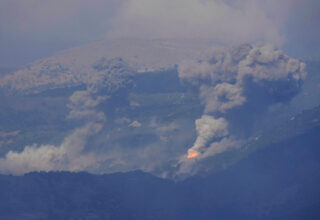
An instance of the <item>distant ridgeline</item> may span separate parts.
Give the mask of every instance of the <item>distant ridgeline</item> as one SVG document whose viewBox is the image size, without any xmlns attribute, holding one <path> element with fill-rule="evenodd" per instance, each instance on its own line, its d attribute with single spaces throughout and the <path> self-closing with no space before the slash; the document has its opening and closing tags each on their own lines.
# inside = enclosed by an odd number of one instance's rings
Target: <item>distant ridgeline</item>
<svg viewBox="0 0 320 220">
<path fill-rule="evenodd" d="M 305 112 L 291 121 L 266 135 L 260 137 L 259 147 L 226 169 L 203 177 L 197 176 L 178 182 L 158 178 L 146 173 L 138 171 L 126 173 L 117 173 L 109 175 L 93 175 L 85 173 L 54 172 L 48 173 L 32 173 L 21 176 L 0 175 L 0 219 L 124 219 L 170 219 L 174 220 L 179 219 L 187 220 L 196 219 L 277 219 L 282 220 L 303 219 L 320 219 L 320 141 L 319 108 L 315 109 Z"/>
<path fill-rule="evenodd" d="M 109 77 L 110 73 L 121 73 L 118 71 L 114 72 L 115 69 L 129 70 L 129 73 L 135 72 L 150 72 L 163 71 L 174 68 L 176 64 L 186 59 L 193 59 L 197 56 L 199 52 L 204 50 L 211 46 L 210 42 L 185 41 L 163 40 L 122 40 L 107 40 L 89 44 L 63 51 L 49 57 L 37 60 L 16 71 L 4 69 L 0 71 L 0 87 L 13 92 L 22 94 L 38 93 L 48 89 L 68 87 L 77 85 L 90 83 L 91 79 L 103 75 Z"/>
<path fill-rule="evenodd" d="M 96 80 L 103 80 L 110 84 L 114 83 L 116 84 L 123 83 L 119 79 L 123 78 L 128 75 L 133 74 L 137 71 L 130 67 L 123 59 L 118 57 L 110 59 L 103 57 L 89 65 L 83 66 L 80 67 L 71 63 L 64 64 L 56 60 L 53 57 L 46 60 L 39 60 L 27 67 L 8 75 L 3 76 L 0 82 L 0 86 L 3 90 L 12 94 L 36 94 L 48 90 L 58 88 L 64 88 L 73 87 L 81 85 L 87 85 L 95 83 Z"/>
</svg>

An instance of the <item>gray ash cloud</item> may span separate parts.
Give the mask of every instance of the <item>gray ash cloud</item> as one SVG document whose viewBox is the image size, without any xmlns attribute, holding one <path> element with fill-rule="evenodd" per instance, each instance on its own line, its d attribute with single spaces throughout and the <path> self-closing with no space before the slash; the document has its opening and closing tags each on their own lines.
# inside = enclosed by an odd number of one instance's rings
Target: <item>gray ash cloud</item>
<svg viewBox="0 0 320 220">
<path fill-rule="evenodd" d="M 288 102 L 299 93 L 304 80 L 306 76 L 305 68 L 305 64 L 297 59 L 290 57 L 280 50 L 269 44 L 258 44 L 254 45 L 244 44 L 224 50 L 216 50 L 208 52 L 198 60 L 186 61 L 180 64 L 178 68 L 180 78 L 182 82 L 192 85 L 198 91 L 200 100 L 204 106 L 204 114 L 201 118 L 196 120 L 196 125 L 198 136 L 193 145 L 187 153 L 196 152 L 200 155 L 191 161 L 193 162 L 199 159 L 217 154 L 234 147 L 239 147 L 237 141 L 227 141 L 227 139 L 234 139 L 239 133 L 230 132 L 230 130 L 234 131 L 241 124 L 243 130 L 247 130 L 245 137 L 250 135 L 250 126 L 254 121 L 257 115 L 261 114 L 272 104 Z M 223 139 L 210 128 L 220 128 L 224 131 Z M 183 157 L 180 162 L 189 166 L 191 162 Z M 228 143 L 225 147 L 219 146 Z M 200 145 L 198 140 L 203 140 Z M 199 125 L 203 121 L 204 126 Z M 232 142 L 237 144 L 235 145 L 229 144 Z M 212 148 L 219 148 L 217 151 Z M 187 170 L 185 167 L 181 170 Z M 204 139 L 201 137 L 209 137 Z"/>
</svg>

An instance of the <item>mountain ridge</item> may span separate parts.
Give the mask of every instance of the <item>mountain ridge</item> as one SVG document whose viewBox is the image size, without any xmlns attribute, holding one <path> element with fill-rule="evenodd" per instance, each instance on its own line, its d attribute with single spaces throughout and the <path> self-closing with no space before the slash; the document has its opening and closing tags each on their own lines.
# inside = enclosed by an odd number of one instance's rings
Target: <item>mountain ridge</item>
<svg viewBox="0 0 320 220">
<path fill-rule="evenodd" d="M 156 177 L 150 174 L 139 171 L 99 175 L 85 173 L 55 172 L 35 172 L 19 176 L 0 175 L 0 216 L 9 219 L 34 219 L 186 219 L 249 219 L 315 219 L 319 217 L 320 197 L 320 175 L 318 171 L 320 167 L 320 163 L 318 159 L 320 155 L 319 141 L 320 125 L 304 133 L 267 147 L 259 149 L 234 165 L 223 171 L 205 177 L 195 176 L 185 180 L 177 182 Z"/>
<path fill-rule="evenodd" d="M 45 88 L 57 88 L 67 86 L 73 86 L 88 82 L 88 77 L 98 71 L 92 67 L 103 58 L 110 60 L 117 58 L 121 58 L 126 63 L 130 66 L 132 72 L 152 72 L 174 68 L 174 66 L 183 60 L 190 59 L 194 59 L 201 51 L 206 50 L 211 46 L 210 42 L 205 41 L 201 42 L 193 41 L 157 40 L 119 39 L 121 40 L 106 40 L 77 47 L 62 51 L 50 57 L 39 59 L 19 70 L 0 78 L 0 88 L 6 88 L 17 91 L 30 93 L 29 90 L 37 88 L 42 91 Z"/>
</svg>

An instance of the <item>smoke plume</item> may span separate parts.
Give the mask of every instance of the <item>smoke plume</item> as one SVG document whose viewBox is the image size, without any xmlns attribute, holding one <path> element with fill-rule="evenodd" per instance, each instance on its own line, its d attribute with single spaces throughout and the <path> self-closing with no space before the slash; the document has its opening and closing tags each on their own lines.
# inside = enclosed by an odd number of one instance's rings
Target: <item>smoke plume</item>
<svg viewBox="0 0 320 220">
<path fill-rule="evenodd" d="M 185 83 L 193 85 L 198 91 L 200 99 L 204 106 L 204 115 L 195 121 L 197 133 L 197 137 L 193 145 L 188 151 L 188 158 L 195 158 L 190 161 L 194 161 L 223 152 L 233 147 L 238 147 L 239 142 L 235 138 L 236 135 L 230 132 L 229 127 L 233 125 L 235 120 L 228 120 L 231 115 L 233 119 L 238 117 L 247 119 L 246 123 L 241 124 L 244 130 L 251 125 L 252 115 L 260 114 L 270 105 L 281 102 L 288 102 L 299 92 L 306 74 L 304 70 L 305 64 L 296 59 L 289 57 L 280 50 L 269 44 L 257 44 L 255 45 L 245 44 L 225 50 L 217 50 L 209 52 L 199 59 L 195 61 L 187 61 L 180 64 L 178 68 L 180 80 Z M 185 164 L 187 160 L 183 158 L 181 162 Z M 182 166 L 182 170 L 186 170 L 186 166 Z M 242 115 L 236 115 L 241 112 Z"/>
<path fill-rule="evenodd" d="M 208 143 L 210 141 L 214 138 L 219 138 L 228 135 L 227 124 L 226 120 L 223 118 L 216 119 L 211 116 L 207 115 L 203 115 L 200 119 L 195 120 L 197 134 L 198 136 L 192 148 L 191 147 L 188 151 L 189 154 L 193 152 L 201 152 L 202 148 L 204 148 Z"/>
<path fill-rule="evenodd" d="M 83 122 L 83 126 L 75 129 L 71 134 L 66 137 L 60 145 L 56 146 L 51 145 L 31 146 L 26 146 L 22 152 L 17 152 L 11 151 L 6 154 L 5 158 L 0 158 L 0 172 L 5 173 L 22 174 L 33 171 L 62 171 L 60 170 L 74 171 L 87 170 L 91 168 L 97 168 L 100 164 L 106 160 L 106 156 L 84 151 L 89 137 L 94 135 L 101 131 L 106 121 L 106 117 L 103 111 L 98 108 L 101 103 L 107 100 L 109 96 L 118 89 L 127 85 L 128 81 L 127 76 L 131 73 L 127 64 L 120 59 L 116 58 L 111 60 L 101 59 L 93 68 L 98 71 L 91 76 L 90 82 L 86 85 L 88 89 L 81 91 L 76 91 L 70 96 L 68 105 L 70 112 L 66 118 Z"/>
</svg>

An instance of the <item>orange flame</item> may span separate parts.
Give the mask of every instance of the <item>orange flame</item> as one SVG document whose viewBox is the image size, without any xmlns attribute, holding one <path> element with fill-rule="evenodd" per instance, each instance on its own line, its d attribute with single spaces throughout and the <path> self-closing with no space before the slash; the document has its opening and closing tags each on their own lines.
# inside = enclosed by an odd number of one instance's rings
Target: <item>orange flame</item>
<svg viewBox="0 0 320 220">
<path fill-rule="evenodd" d="M 191 151 L 193 152 L 188 153 L 187 158 L 189 159 L 194 158 L 199 156 L 199 153 L 195 151 Z"/>
</svg>

